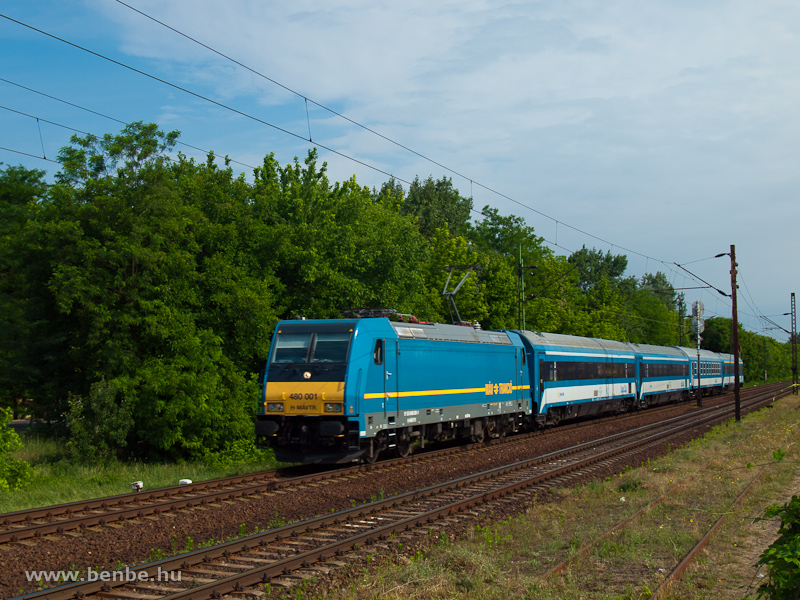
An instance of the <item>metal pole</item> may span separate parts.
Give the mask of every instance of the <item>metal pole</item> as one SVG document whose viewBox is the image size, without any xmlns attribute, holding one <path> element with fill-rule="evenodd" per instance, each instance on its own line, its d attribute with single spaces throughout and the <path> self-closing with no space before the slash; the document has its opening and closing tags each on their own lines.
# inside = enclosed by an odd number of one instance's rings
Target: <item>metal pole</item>
<svg viewBox="0 0 800 600">
<path fill-rule="evenodd" d="M 736 277 L 737 271 L 736 269 L 737 265 L 735 258 L 735 245 L 730 245 L 731 266 L 732 310 L 733 332 L 734 377 L 735 413 L 735 419 L 738 423 L 741 419 L 740 394 L 739 367 L 739 351 L 738 328 L 737 291 Z"/>
<path fill-rule="evenodd" d="M 698 393 L 697 398 L 697 407 L 702 407 L 702 399 L 701 376 L 701 360 L 700 353 L 702 337 L 699 332 L 697 335 L 697 389 Z"/>
<path fill-rule="evenodd" d="M 798 395 L 798 364 L 797 338 L 796 321 L 796 316 L 795 293 L 791 293 L 791 310 L 792 332 L 791 336 L 792 350 L 792 362 L 793 384 L 793 393 Z"/>
<path fill-rule="evenodd" d="M 517 329 L 519 330 L 523 329 L 522 324 L 522 311 L 524 288 L 523 269 L 521 251 L 521 243 L 519 249 L 518 276 L 518 308 Z"/>
<path fill-rule="evenodd" d="M 524 271 L 524 267 L 522 264 L 522 257 L 521 253 L 522 247 L 520 243 L 520 256 L 519 254 L 520 261 L 521 283 L 521 291 L 522 295 L 521 300 L 522 326 L 521 330 L 525 330 L 527 328 L 526 323 L 526 303 L 525 292 Z"/>
</svg>

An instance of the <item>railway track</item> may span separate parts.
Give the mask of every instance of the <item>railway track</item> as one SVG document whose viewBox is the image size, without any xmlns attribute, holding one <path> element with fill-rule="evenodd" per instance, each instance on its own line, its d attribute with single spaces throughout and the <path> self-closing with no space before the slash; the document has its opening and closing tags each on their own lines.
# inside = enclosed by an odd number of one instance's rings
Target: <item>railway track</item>
<svg viewBox="0 0 800 600">
<path fill-rule="evenodd" d="M 111 524 L 224 502 L 320 482 L 333 478 L 343 478 L 368 471 L 401 468 L 411 462 L 437 460 L 452 454 L 485 449 L 488 444 L 478 443 L 430 451 L 403 458 L 342 468 L 333 471 L 313 472 L 297 476 L 281 477 L 276 470 L 131 493 L 115 496 L 0 514 L 0 544 L 40 539 L 46 536 Z M 572 429 L 596 426 L 610 421 L 621 422 L 639 417 L 639 412 L 562 425 L 557 428 L 531 432 L 511 437 L 491 440 L 490 448 L 508 444 L 519 444 L 533 437 L 559 435 Z M 768 394 L 779 388 L 775 386 L 764 386 L 750 389 L 746 392 Z M 649 409 L 645 412 L 651 416 L 673 409 L 673 405 Z M 706 404 L 717 402 L 724 403 L 727 396 L 706 399 Z"/>
<path fill-rule="evenodd" d="M 687 433 L 700 427 L 721 422 L 730 416 L 729 405 L 723 404 L 566 449 L 343 511 L 260 533 L 226 543 L 118 572 L 119 576 L 106 573 L 108 580 L 83 581 L 27 595 L 25 600 L 87 598 L 155 600 L 160 598 L 200 600 L 248 590 L 263 584 L 289 584 L 343 565 L 350 555 L 390 547 L 396 536 L 411 535 L 412 531 L 443 527 L 443 522 L 459 518 L 467 511 L 475 513 L 502 499 L 527 499 L 553 485 L 566 485 L 573 478 L 585 478 L 602 466 L 637 463 L 637 456 L 651 449 L 686 437 Z M 773 401 L 773 391 L 763 391 L 743 401 L 743 408 L 752 410 Z"/>
</svg>

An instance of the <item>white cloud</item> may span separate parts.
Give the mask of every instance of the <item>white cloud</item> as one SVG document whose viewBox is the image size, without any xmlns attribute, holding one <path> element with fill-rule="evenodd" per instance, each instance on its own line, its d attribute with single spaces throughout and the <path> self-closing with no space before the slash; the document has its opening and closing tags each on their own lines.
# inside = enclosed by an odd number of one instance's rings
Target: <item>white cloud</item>
<svg viewBox="0 0 800 600">
<path fill-rule="evenodd" d="M 181 1 L 129 0 L 137 8 L 291 88 L 467 176 L 453 181 L 467 195 L 472 187 L 476 207 L 491 204 L 524 217 L 553 242 L 555 223 L 470 183 L 471 178 L 580 229 L 642 253 L 679 262 L 725 251 L 731 242 L 743 245 L 740 262 L 751 274 L 750 289 L 764 290 L 765 298 L 784 304 L 798 273 L 776 274 L 763 267 L 792 252 L 787 242 L 800 215 L 794 201 L 800 180 L 796 166 L 800 140 L 800 78 L 795 64 L 800 53 L 800 4 L 783 0 L 684 2 L 618 0 L 587 2 L 486 1 L 379 3 L 362 0 L 345 2 Z M 90 36 L 90 42 L 169 80 L 305 137 L 310 127 L 313 139 L 405 179 L 450 173 L 310 104 L 307 118 L 304 100 L 111 1 L 87 0 L 86 23 L 56 7 L 50 22 L 65 38 Z M 282 161 L 305 153 L 303 141 L 128 74 L 117 86 L 128 91 L 137 116 L 149 106 L 166 127 L 184 129 L 184 141 L 257 164 L 264 153 L 275 150 Z M 366 185 L 378 185 L 386 176 L 324 152 L 333 181 L 355 174 Z M 71 75 L 76 84 L 101 90 L 106 81 L 94 81 L 91 68 Z M 600 242 L 570 234 L 561 226 L 558 242 L 601 247 Z M 104 99 L 94 91 L 91 102 Z"/>
</svg>

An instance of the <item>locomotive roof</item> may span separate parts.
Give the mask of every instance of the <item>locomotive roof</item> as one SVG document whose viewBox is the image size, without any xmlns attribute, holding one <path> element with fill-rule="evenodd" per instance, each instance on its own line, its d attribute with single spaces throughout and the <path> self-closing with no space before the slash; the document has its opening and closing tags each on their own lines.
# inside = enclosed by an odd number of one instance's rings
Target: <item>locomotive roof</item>
<svg viewBox="0 0 800 600">
<path fill-rule="evenodd" d="M 484 331 L 465 326 L 441 324 L 390 322 L 400 338 L 426 339 L 442 341 L 450 341 L 491 344 L 513 345 L 507 334 L 501 331 Z"/>
</svg>

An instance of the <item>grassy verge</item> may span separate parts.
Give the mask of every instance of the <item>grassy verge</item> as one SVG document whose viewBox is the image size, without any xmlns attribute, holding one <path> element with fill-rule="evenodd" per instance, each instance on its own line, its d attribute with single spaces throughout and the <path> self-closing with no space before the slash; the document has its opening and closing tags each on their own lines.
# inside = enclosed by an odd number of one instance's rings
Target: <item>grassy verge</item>
<svg viewBox="0 0 800 600">
<path fill-rule="evenodd" d="M 127 463 L 116 461 L 95 465 L 80 465 L 69 461 L 62 442 L 25 433 L 22 437 L 23 447 L 16 456 L 28 461 L 36 470 L 37 474 L 32 483 L 20 490 L 0 494 L 0 513 L 127 493 L 131 492 L 131 482 L 142 480 L 146 489 L 177 485 L 180 479 L 199 481 L 275 468 L 276 464 L 270 451 L 255 453 L 244 461 L 217 455 L 205 461 L 179 464 L 171 463 Z"/>
<path fill-rule="evenodd" d="M 656 461 L 611 478 L 572 489 L 557 490 L 554 501 L 536 503 L 523 514 L 499 523 L 478 522 L 465 538 L 453 543 L 444 538 L 427 550 L 401 559 L 402 564 L 366 565 L 364 575 L 328 598 L 437 599 L 621 599 L 649 598 L 679 562 L 723 513 L 730 514 L 704 553 L 666 597 L 678 599 L 722 599 L 755 596 L 754 589 L 762 579 L 754 565 L 763 549 L 773 540 L 775 527 L 767 522 L 752 524 L 768 504 L 787 501 L 799 483 L 800 436 L 790 446 L 790 439 L 800 428 L 800 412 L 797 397 L 790 397 L 739 422 L 728 421 L 702 438 Z M 676 490 L 612 537 L 591 547 L 585 558 L 579 553 L 612 527 L 676 486 Z M 738 509 L 730 510 L 733 501 L 765 466 L 767 470 Z M 569 557 L 575 558 L 563 575 L 546 576 L 553 567 Z"/>
</svg>

